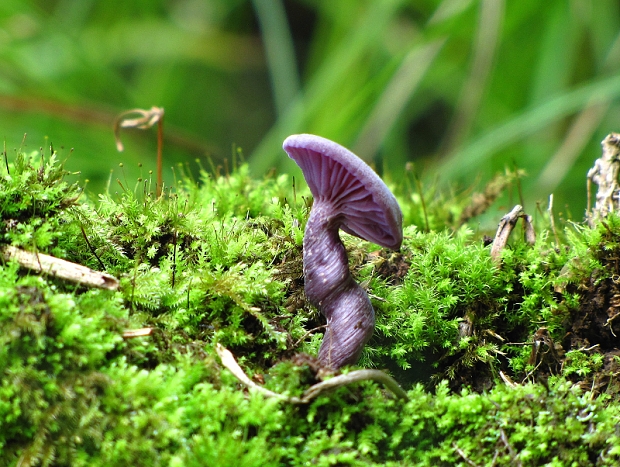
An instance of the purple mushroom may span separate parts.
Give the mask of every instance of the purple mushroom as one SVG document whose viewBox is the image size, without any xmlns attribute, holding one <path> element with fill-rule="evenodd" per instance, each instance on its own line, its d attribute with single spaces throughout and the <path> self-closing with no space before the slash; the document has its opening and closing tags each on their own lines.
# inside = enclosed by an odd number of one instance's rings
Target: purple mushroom
<svg viewBox="0 0 620 467">
<path fill-rule="evenodd" d="M 402 242 L 402 214 L 396 199 L 384 183 L 370 167 L 352 152 L 332 141 L 315 135 L 303 134 L 290 136 L 283 142 L 283 148 L 300 167 L 314 198 L 314 202 L 306 227 L 303 244 L 303 263 L 306 297 L 327 318 L 327 329 L 319 353 L 319 360 L 323 366 L 337 369 L 345 365 L 357 363 L 365 344 L 372 336 L 375 320 L 374 311 L 367 294 L 353 279 L 349 271 L 347 254 L 338 234 L 339 229 L 387 248 L 398 250 Z"/>
</svg>

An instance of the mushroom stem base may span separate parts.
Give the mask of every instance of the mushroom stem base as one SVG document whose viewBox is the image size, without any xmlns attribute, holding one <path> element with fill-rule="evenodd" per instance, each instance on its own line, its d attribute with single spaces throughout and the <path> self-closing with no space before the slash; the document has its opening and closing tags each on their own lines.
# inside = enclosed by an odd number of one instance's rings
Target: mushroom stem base
<svg viewBox="0 0 620 467">
<path fill-rule="evenodd" d="M 347 254 L 338 233 L 340 225 L 338 218 L 333 215 L 334 209 L 327 203 L 315 200 L 306 228 L 304 239 L 304 270 L 306 295 L 309 301 L 320 310 L 327 320 L 327 330 L 319 352 L 319 360 L 323 366 L 336 369 L 348 364 L 356 364 L 365 344 L 371 338 L 374 328 L 374 311 L 367 294 L 353 279 L 349 270 Z"/>
</svg>

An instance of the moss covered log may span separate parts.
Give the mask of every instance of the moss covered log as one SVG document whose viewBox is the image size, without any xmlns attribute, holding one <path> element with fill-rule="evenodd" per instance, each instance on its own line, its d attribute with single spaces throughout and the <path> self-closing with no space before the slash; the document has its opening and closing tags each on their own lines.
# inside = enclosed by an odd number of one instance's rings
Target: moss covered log
<svg viewBox="0 0 620 467">
<path fill-rule="evenodd" d="M 252 180 L 245 165 L 224 176 L 203 172 L 198 182 L 184 175 L 158 199 L 152 181 L 121 182 L 97 199 L 89 199 L 53 156 L 21 153 L 0 169 L 0 247 L 12 246 L 35 254 L 46 254 L 114 276 L 121 282 L 117 290 L 101 289 L 22 267 L 5 257 L 0 268 L 0 465 L 38 466 L 157 465 L 189 466 L 416 465 L 614 466 L 620 464 L 619 335 L 620 218 L 612 216 L 593 226 L 567 222 L 556 241 L 544 216 L 535 223 L 538 238 L 534 247 L 514 236 L 496 265 L 481 234 L 467 225 L 447 227 L 472 207 L 459 200 L 427 199 L 423 206 L 406 185 L 393 187 L 405 215 L 405 238 L 400 253 L 391 253 L 351 236 L 343 235 L 354 277 L 367 289 L 377 313 L 377 330 L 363 352 L 360 367 L 385 369 L 407 391 L 409 400 L 405 402 L 371 381 L 344 386 L 304 404 L 292 404 L 284 398 L 269 398 L 241 384 L 222 364 L 215 351 L 217 343 L 230 350 L 253 382 L 282 395 L 299 396 L 315 383 L 330 377 L 315 361 L 325 325 L 320 314 L 307 303 L 303 294 L 302 239 L 311 201 L 308 191 L 295 190 L 287 174 Z M 129 330 L 150 328 L 148 335 L 130 338 Z"/>
</svg>

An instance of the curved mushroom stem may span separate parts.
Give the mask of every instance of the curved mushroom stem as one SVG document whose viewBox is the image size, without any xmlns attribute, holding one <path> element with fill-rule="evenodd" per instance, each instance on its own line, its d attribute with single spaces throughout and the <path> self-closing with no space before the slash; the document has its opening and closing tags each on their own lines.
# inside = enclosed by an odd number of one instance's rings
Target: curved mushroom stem
<svg viewBox="0 0 620 467">
<path fill-rule="evenodd" d="M 327 320 L 327 329 L 319 353 L 319 360 L 323 366 L 336 369 L 348 364 L 356 364 L 365 344 L 373 334 L 375 317 L 373 308 L 365 291 L 353 279 L 349 271 L 347 254 L 338 232 L 341 222 L 339 218 L 332 215 L 336 210 L 327 202 L 315 199 L 306 227 L 303 245 L 305 288 L 306 295 L 309 301 L 320 310 Z"/>
</svg>

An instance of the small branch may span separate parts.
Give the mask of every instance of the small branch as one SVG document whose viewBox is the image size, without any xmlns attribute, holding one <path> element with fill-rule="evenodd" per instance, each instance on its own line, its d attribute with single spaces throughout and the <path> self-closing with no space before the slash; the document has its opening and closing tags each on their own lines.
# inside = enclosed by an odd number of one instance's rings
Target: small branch
<svg viewBox="0 0 620 467">
<path fill-rule="evenodd" d="M 507 245 L 508 239 L 518 220 L 523 214 L 523 210 L 521 205 L 516 205 L 513 209 L 500 220 L 496 234 L 492 245 L 491 256 L 494 260 L 499 260 L 500 251 Z"/>
<path fill-rule="evenodd" d="M 145 328 L 135 329 L 131 330 L 127 330 L 123 332 L 122 337 L 126 339 L 131 338 L 141 337 L 148 336 L 152 335 L 153 331 L 153 328 L 147 327 Z"/>
<path fill-rule="evenodd" d="M 15 261 L 22 267 L 28 269 L 82 285 L 87 286 L 111 290 L 117 290 L 119 286 L 119 281 L 111 275 L 93 270 L 87 267 L 45 254 L 29 252 L 10 245 L 0 248 L 0 255 L 4 261 Z"/>
<path fill-rule="evenodd" d="M 535 232 L 531 222 L 531 217 L 525 214 L 521 205 L 516 205 L 513 209 L 500 220 L 496 234 L 491 247 L 491 257 L 496 264 L 499 264 L 500 260 L 501 252 L 505 247 L 508 241 L 510 235 L 514 229 L 519 218 L 523 219 L 524 225 L 524 234 L 526 242 L 532 246 L 535 242 Z"/>
<path fill-rule="evenodd" d="M 219 344 L 216 344 L 216 351 L 222 363 L 237 379 L 248 387 L 253 389 L 267 397 L 275 397 L 294 404 L 306 404 L 321 395 L 340 387 L 356 382 L 371 380 L 382 384 L 400 399 L 408 400 L 407 394 L 392 377 L 381 371 L 377 370 L 359 370 L 337 376 L 326 381 L 313 385 L 304 392 L 301 398 L 295 397 L 291 397 L 271 391 L 257 384 L 250 379 L 239 366 L 231 352 Z"/>
<path fill-rule="evenodd" d="M 511 212 L 501 218 L 495 237 L 493 241 L 490 255 L 495 262 L 499 262 L 501 252 L 507 243 L 508 239 L 518 220 L 523 214 L 523 210 L 521 205 L 516 205 Z"/>
</svg>

